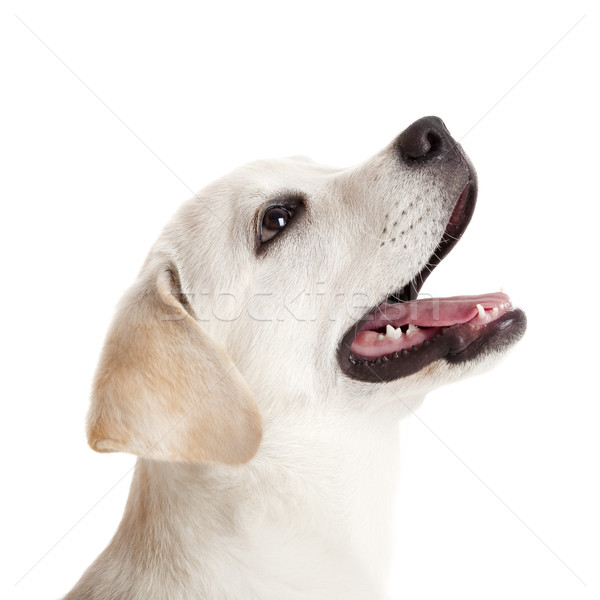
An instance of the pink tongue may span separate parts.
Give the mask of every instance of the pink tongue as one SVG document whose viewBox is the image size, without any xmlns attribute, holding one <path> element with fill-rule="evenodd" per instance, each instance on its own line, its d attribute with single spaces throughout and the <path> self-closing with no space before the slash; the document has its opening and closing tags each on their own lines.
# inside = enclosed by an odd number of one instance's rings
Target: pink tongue
<svg viewBox="0 0 600 600">
<path fill-rule="evenodd" d="M 485 309 L 493 309 L 511 301 L 506 294 L 500 292 L 483 295 L 459 296 L 444 298 L 427 298 L 395 304 L 381 304 L 375 314 L 362 325 L 361 330 L 375 330 L 386 326 L 389 322 L 396 328 L 410 323 L 423 327 L 439 327 L 468 322 L 478 314 L 477 303 Z"/>
</svg>

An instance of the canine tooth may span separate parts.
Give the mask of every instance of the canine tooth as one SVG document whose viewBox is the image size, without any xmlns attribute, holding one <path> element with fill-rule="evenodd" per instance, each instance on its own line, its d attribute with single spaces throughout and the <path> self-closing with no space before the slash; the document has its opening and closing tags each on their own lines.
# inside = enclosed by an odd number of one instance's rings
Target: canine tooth
<svg viewBox="0 0 600 600">
<path fill-rule="evenodd" d="M 484 317 L 485 315 L 485 310 L 481 304 L 477 304 L 476 307 L 477 308 L 479 317 Z"/>
</svg>

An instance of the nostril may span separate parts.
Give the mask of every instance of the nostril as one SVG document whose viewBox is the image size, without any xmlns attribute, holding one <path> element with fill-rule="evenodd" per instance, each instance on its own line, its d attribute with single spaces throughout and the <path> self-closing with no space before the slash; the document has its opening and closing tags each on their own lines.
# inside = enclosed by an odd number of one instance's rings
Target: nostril
<svg viewBox="0 0 600 600">
<path fill-rule="evenodd" d="M 426 138 L 429 145 L 429 148 L 426 154 L 436 153 L 436 154 L 442 150 L 443 142 L 442 138 L 438 132 L 434 130 L 431 130 L 426 133 Z"/>
</svg>

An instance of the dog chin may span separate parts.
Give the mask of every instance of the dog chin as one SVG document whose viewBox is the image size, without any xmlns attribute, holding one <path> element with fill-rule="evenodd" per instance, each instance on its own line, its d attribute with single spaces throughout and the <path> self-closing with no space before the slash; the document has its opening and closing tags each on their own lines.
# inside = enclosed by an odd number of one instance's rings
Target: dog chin
<svg viewBox="0 0 600 600">
<path fill-rule="evenodd" d="M 476 347 L 471 348 L 469 352 L 465 352 L 463 356 L 459 355 L 438 361 L 415 376 L 419 390 L 423 392 L 430 391 L 442 385 L 485 373 L 496 367 L 504 358 L 508 356 L 516 344 L 523 336 L 526 330 L 526 316 L 521 310 L 516 309 L 510 313 L 510 319 L 505 320 L 503 324 L 505 330 L 497 331 L 495 335 L 490 334 L 488 338 Z"/>
</svg>

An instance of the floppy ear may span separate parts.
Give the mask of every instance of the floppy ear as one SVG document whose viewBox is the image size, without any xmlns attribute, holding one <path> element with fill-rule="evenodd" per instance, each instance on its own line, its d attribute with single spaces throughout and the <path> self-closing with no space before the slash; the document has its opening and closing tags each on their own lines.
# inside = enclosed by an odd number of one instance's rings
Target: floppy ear
<svg viewBox="0 0 600 600">
<path fill-rule="evenodd" d="M 91 447 L 100 452 L 123 451 L 154 459 L 233 464 L 245 463 L 253 457 L 261 441 L 262 423 L 258 408 L 247 384 L 224 349 L 208 335 L 188 311 L 187 301 L 179 289 L 179 279 L 175 270 L 163 265 L 146 268 L 143 276 L 124 297 L 109 331 L 96 373 L 88 419 L 88 440 Z"/>
</svg>

